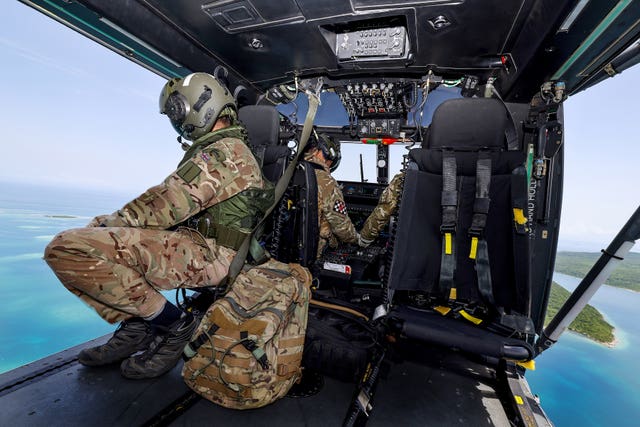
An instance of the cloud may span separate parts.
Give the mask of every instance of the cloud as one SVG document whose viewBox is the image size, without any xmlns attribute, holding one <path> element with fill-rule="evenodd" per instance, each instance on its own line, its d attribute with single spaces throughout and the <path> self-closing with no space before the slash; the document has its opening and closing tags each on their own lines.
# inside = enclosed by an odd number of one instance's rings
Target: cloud
<svg viewBox="0 0 640 427">
<path fill-rule="evenodd" d="M 36 64 L 58 70 L 75 77 L 85 77 L 89 74 L 84 70 L 80 68 L 71 66 L 65 63 L 32 50 L 11 40 L 0 37 L 0 47 L 8 53 L 12 53 Z"/>
<path fill-rule="evenodd" d="M 42 258 L 43 254 L 39 252 L 35 253 L 27 253 L 9 256 L 0 257 L 0 264 L 19 262 L 17 261 L 27 261 L 35 259 Z"/>
</svg>

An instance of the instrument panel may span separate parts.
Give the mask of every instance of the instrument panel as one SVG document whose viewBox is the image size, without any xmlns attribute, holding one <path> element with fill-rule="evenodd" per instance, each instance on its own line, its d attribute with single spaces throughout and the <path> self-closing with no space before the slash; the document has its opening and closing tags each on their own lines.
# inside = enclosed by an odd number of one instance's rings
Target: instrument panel
<svg viewBox="0 0 640 427">
<path fill-rule="evenodd" d="M 386 228 L 373 243 L 366 248 L 362 248 L 355 244 L 341 244 L 336 248 L 328 248 L 318 261 L 316 273 L 320 281 L 320 288 L 323 289 L 327 283 L 338 286 L 348 293 L 354 292 L 356 288 L 370 288 L 379 289 L 381 285 L 381 280 L 379 276 L 380 266 L 384 262 L 386 250 L 386 241 L 388 237 L 388 231 Z M 343 181 L 341 185 L 349 216 L 356 229 L 360 230 L 377 205 L 379 199 L 386 186 L 381 184 Z"/>
<path fill-rule="evenodd" d="M 404 90 L 398 83 L 380 81 L 379 82 L 359 83 L 348 84 L 343 87 L 335 88 L 347 112 L 350 117 L 368 118 L 393 117 L 402 117 L 406 116 L 407 110 L 403 101 Z"/>
<path fill-rule="evenodd" d="M 380 197 L 386 186 L 378 184 L 372 183 L 341 181 L 341 186 L 345 200 L 348 206 L 354 203 L 372 203 L 371 210 L 375 207 Z"/>
</svg>

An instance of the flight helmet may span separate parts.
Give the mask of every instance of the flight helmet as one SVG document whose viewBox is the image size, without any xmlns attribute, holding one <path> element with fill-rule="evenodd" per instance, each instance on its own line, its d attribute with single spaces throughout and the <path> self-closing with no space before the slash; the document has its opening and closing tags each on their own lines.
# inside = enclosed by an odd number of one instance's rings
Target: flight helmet
<svg viewBox="0 0 640 427">
<path fill-rule="evenodd" d="M 174 129 L 183 137 L 188 140 L 195 140 L 211 131 L 217 119 L 221 116 L 221 112 L 235 112 L 236 106 L 234 98 L 228 89 L 215 77 L 209 74 L 198 72 L 179 78 L 174 78 L 168 81 L 163 88 L 159 100 L 160 113 L 168 116 Z"/>
<path fill-rule="evenodd" d="M 330 168 L 331 172 L 335 171 L 338 167 L 340 163 L 341 157 L 340 144 L 334 138 L 329 135 L 325 133 L 321 133 L 316 136 L 315 140 L 315 144 L 312 145 L 323 153 L 325 159 L 332 162 Z"/>
</svg>

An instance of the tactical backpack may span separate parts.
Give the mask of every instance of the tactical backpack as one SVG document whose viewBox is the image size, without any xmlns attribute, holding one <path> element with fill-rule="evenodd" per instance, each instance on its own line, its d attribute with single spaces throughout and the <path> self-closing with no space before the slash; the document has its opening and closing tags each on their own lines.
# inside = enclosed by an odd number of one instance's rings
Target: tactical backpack
<svg viewBox="0 0 640 427">
<path fill-rule="evenodd" d="M 235 409 L 246 409 L 262 407 L 285 395 L 301 374 L 300 364 L 302 357 L 307 321 L 311 276 L 308 270 L 297 264 L 285 264 L 271 259 L 265 263 L 240 273 L 227 294 L 214 302 L 206 312 L 192 340 L 185 348 L 186 361 L 181 373 L 187 385 L 205 398 L 222 406 Z"/>
</svg>

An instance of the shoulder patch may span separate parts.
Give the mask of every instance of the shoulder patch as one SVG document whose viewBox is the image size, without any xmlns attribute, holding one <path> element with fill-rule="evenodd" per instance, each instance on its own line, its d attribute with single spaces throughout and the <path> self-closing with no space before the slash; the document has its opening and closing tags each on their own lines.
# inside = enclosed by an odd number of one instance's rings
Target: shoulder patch
<svg viewBox="0 0 640 427">
<path fill-rule="evenodd" d="M 221 150 L 215 147 L 210 146 L 205 148 L 202 152 L 202 157 L 204 161 L 206 155 L 207 158 L 205 161 L 208 163 L 211 161 L 211 156 L 214 156 L 213 157 L 217 163 L 221 163 L 225 161 L 227 157 L 226 156 Z"/>
<path fill-rule="evenodd" d="M 336 200 L 338 201 L 335 201 L 333 208 L 334 211 L 339 213 L 343 215 L 347 215 L 347 211 L 345 202 L 341 200 Z"/>
<path fill-rule="evenodd" d="M 186 182 L 190 183 L 196 179 L 202 171 L 193 161 L 188 161 L 176 171 L 176 174 Z"/>
</svg>

